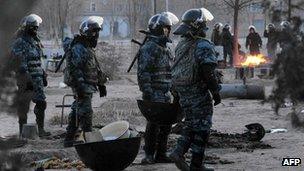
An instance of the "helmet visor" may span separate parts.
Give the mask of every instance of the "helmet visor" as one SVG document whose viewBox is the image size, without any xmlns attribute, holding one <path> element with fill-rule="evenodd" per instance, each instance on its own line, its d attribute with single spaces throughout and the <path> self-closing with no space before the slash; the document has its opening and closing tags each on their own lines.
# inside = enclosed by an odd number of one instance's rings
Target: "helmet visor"
<svg viewBox="0 0 304 171">
<path fill-rule="evenodd" d="M 100 29 L 102 28 L 102 23 L 103 25 L 104 19 L 102 17 L 98 16 L 91 16 L 83 20 L 83 22 L 81 24 L 79 29 L 88 28 L 89 25 L 93 25 Z M 85 29 L 84 31 L 86 31 Z"/>
<path fill-rule="evenodd" d="M 200 8 L 199 10 L 201 11 L 201 18 L 197 20 L 207 21 L 211 21 L 215 18 L 214 17 L 209 10 L 208 10 L 204 8 Z"/>
<path fill-rule="evenodd" d="M 163 16 L 164 17 L 166 18 L 165 21 L 166 19 L 166 24 L 170 26 L 177 24 L 179 21 L 178 17 L 174 14 L 170 12 L 163 12 L 159 14 L 157 14 L 155 15 L 150 18 L 149 23 L 153 23 L 152 20 L 156 15 L 157 17 L 157 18 L 153 25 L 153 29 L 154 28 L 158 25 L 159 25 L 162 20 L 164 20 Z"/>
<path fill-rule="evenodd" d="M 186 34 L 191 30 L 190 26 L 186 25 L 188 24 L 183 23 L 181 24 L 174 30 L 173 34 L 178 35 L 182 35 Z"/>
<path fill-rule="evenodd" d="M 178 23 L 179 21 L 178 17 L 174 14 L 170 12 L 166 11 L 168 12 L 162 12 L 161 15 L 166 17 L 171 21 L 171 25 L 174 25 Z"/>
<path fill-rule="evenodd" d="M 42 22 L 42 21 L 41 17 L 35 14 L 31 14 L 27 16 L 23 19 L 23 21 L 22 25 L 27 26 L 25 25 L 35 26 L 39 27 L 39 26 Z"/>
</svg>

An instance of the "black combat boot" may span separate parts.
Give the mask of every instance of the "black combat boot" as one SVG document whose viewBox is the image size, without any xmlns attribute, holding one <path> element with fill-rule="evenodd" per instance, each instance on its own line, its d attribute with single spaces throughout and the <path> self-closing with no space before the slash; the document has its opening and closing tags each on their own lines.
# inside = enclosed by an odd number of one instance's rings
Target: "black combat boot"
<svg viewBox="0 0 304 171">
<path fill-rule="evenodd" d="M 20 139 L 22 136 L 22 132 L 23 126 L 24 124 L 19 123 L 19 135 Z"/>
<path fill-rule="evenodd" d="M 157 151 L 155 158 L 155 162 L 158 163 L 173 163 L 173 161 L 165 154 L 167 153 L 158 153 Z"/>
<path fill-rule="evenodd" d="M 157 145 L 157 149 L 155 157 L 155 162 L 158 163 L 173 163 L 173 161 L 168 157 L 166 153 L 167 151 L 167 147 L 168 137 L 171 130 L 171 125 L 167 125 L 169 126 L 160 126 L 160 131 L 157 140 L 158 141 Z"/>
<path fill-rule="evenodd" d="M 42 117 L 38 119 L 38 116 L 36 120 L 38 127 L 38 133 L 39 137 L 46 137 L 51 135 L 51 133 L 44 130 L 44 115 L 43 113 L 43 117 Z"/>
<path fill-rule="evenodd" d="M 18 112 L 19 122 L 18 120 L 19 124 L 19 137 L 22 138 L 22 133 L 24 123 L 25 124 L 27 124 L 27 113 L 26 113 L 23 111 L 21 110 L 24 108 L 18 108 Z"/>
<path fill-rule="evenodd" d="M 199 154 L 193 153 L 192 155 L 190 167 L 190 171 L 214 171 L 214 169 L 212 168 L 205 167 L 203 163 L 204 155 L 205 154 Z"/>
<path fill-rule="evenodd" d="M 186 153 L 181 149 L 177 148 L 169 155 L 169 156 L 171 160 L 175 163 L 176 167 L 182 171 L 190 171 L 190 167 L 189 166 L 185 160 L 184 154 Z"/>
<path fill-rule="evenodd" d="M 44 101 L 37 101 L 35 106 L 34 108 L 34 112 L 36 116 L 36 122 L 38 126 L 38 133 L 39 137 L 43 137 L 50 136 L 51 134 L 50 132 L 46 132 L 44 129 L 44 120 L 45 116 L 46 102 Z"/>
<path fill-rule="evenodd" d="M 148 122 L 146 126 L 145 135 L 145 144 L 144 146 L 145 156 L 142 160 L 141 163 L 144 164 L 154 164 L 155 162 L 154 158 L 155 150 L 157 135 L 158 127 L 157 125 L 150 122 Z"/>
<path fill-rule="evenodd" d="M 67 131 L 64 141 L 64 146 L 65 148 L 72 147 L 73 147 L 73 146 L 75 142 L 75 131 L 74 133 L 69 131 Z"/>
</svg>

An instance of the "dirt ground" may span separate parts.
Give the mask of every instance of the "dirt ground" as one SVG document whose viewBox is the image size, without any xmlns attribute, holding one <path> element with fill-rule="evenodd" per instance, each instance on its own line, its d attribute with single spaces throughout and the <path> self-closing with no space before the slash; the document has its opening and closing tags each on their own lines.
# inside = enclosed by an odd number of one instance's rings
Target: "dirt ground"
<svg viewBox="0 0 304 171">
<path fill-rule="evenodd" d="M 211 145 L 207 150 L 207 165 L 213 167 L 217 170 L 304 170 L 304 165 L 296 167 L 281 167 L 282 159 L 288 157 L 300 157 L 304 161 L 304 130 L 292 128 L 290 121 L 290 114 L 291 108 L 283 108 L 277 116 L 273 111 L 271 105 L 267 103 L 263 105 L 260 100 L 255 100 L 223 99 L 221 104 L 215 107 L 213 118 L 213 125 L 212 129 L 224 134 L 228 134 L 243 133 L 245 129 L 245 124 L 260 122 L 266 129 L 279 128 L 285 128 L 289 131 L 285 133 L 267 133 L 260 143 L 254 144 L 249 142 L 245 142 L 240 145 L 234 138 L 231 144 L 225 145 L 225 138 L 216 139 L 218 145 Z M 133 74 L 121 76 L 119 80 L 111 81 L 107 86 L 108 94 L 106 98 L 99 98 L 98 94 L 95 94 L 93 99 L 94 117 L 94 125 L 103 125 L 118 120 L 126 120 L 130 122 L 132 127 L 138 131 L 144 131 L 145 125 L 145 119 L 141 115 L 137 107 L 136 100 L 140 98 L 140 93 L 136 81 L 136 76 Z M 24 154 L 24 159 L 29 162 L 55 156 L 62 158 L 78 159 L 78 156 L 74 148 L 63 149 L 62 138 L 66 125 L 61 128 L 58 119 L 61 113 L 61 109 L 54 106 L 61 103 L 63 95 L 72 92 L 67 88 L 59 88 L 59 83 L 63 77 L 49 73 L 49 85 L 46 90 L 48 105 L 46 113 L 46 126 L 53 134 L 52 138 L 45 140 L 30 141 L 24 147 L 15 149 L 12 151 Z M 174 164 L 156 164 L 147 166 L 139 165 L 140 161 L 143 156 L 143 150 L 141 149 L 135 161 L 126 171 L 172 171 L 177 170 Z M 0 133 L 1 137 L 17 134 L 18 125 L 17 119 L 4 115 L 0 115 L 1 128 Z M 256 78 L 248 80 L 248 84 L 257 84 L 266 86 L 266 94 L 269 94 L 273 82 L 268 80 L 262 80 Z M 233 70 L 226 70 L 224 83 L 242 82 L 233 78 Z M 34 124 L 35 118 L 32 104 L 29 116 L 29 122 Z M 174 134 L 170 136 L 170 149 L 172 149 L 178 136 Z M 72 98 L 67 98 L 68 105 L 72 102 Z M 65 109 L 65 115 L 69 113 L 69 109 Z"/>
</svg>

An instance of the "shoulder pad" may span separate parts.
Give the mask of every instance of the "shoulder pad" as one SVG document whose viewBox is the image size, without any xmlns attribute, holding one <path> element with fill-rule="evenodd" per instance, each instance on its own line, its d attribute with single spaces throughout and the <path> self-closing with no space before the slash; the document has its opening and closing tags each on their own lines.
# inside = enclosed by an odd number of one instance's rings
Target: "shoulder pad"
<svg viewBox="0 0 304 171">
<path fill-rule="evenodd" d="M 216 53 L 215 54 L 214 44 L 209 41 L 210 40 L 205 39 L 201 39 L 199 40 L 198 40 L 195 51 L 195 56 L 197 61 L 202 64 L 215 64 L 216 66 L 217 62 Z"/>
<path fill-rule="evenodd" d="M 197 41 L 197 46 L 202 47 L 208 47 L 213 48 L 214 45 L 215 44 L 210 41 L 204 38 L 200 39 Z"/>
<path fill-rule="evenodd" d="M 156 52 L 158 50 L 158 46 L 155 42 L 149 41 L 147 42 L 141 47 L 141 51 L 148 51 L 152 53 L 152 52 Z"/>
</svg>

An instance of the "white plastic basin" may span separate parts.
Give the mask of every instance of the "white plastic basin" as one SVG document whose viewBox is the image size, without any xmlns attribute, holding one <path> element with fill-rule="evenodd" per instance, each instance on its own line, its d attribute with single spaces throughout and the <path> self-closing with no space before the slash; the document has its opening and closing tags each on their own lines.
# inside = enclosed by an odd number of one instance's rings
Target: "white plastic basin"
<svg viewBox="0 0 304 171">
<path fill-rule="evenodd" d="M 111 123 L 107 125 L 101 129 L 100 128 L 101 135 L 102 133 L 103 140 L 107 141 L 112 140 L 114 140 L 128 138 L 130 137 L 129 123 L 126 121 L 117 121 L 112 123 Z"/>
</svg>

